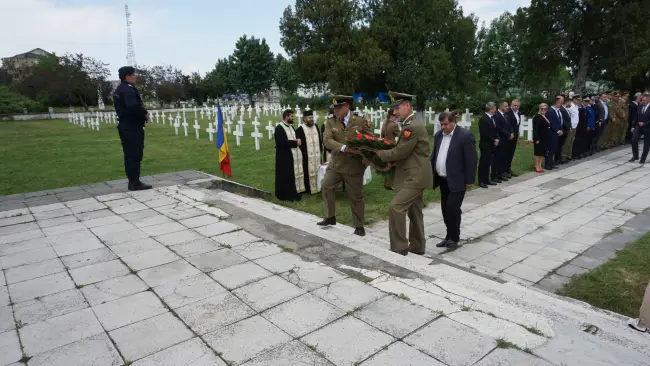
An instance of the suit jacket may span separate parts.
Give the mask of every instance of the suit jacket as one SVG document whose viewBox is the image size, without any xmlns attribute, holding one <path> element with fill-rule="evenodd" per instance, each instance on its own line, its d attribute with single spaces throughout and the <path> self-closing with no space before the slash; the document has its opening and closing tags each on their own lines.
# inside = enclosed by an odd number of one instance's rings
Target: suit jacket
<svg viewBox="0 0 650 366">
<path fill-rule="evenodd" d="M 518 121 L 520 121 L 521 117 L 522 114 L 520 110 L 516 113 L 510 108 L 508 112 L 505 114 L 508 116 L 508 120 L 515 137 L 515 139 L 518 139 L 519 135 L 519 126 Z"/>
<path fill-rule="evenodd" d="M 634 125 L 635 125 L 639 109 L 639 105 L 637 103 L 631 102 L 628 107 L 628 124 L 633 126 Z"/>
<path fill-rule="evenodd" d="M 571 119 L 569 111 L 563 106 L 559 109 L 562 115 L 562 128 L 565 133 L 571 130 Z"/>
<path fill-rule="evenodd" d="M 555 134 L 560 130 L 562 129 L 562 123 L 555 110 L 553 107 L 549 107 L 546 113 L 546 116 L 550 123 L 551 131 Z"/>
<path fill-rule="evenodd" d="M 457 125 L 454 131 L 451 139 L 447 155 L 446 166 L 446 178 L 451 192 L 461 192 L 466 190 L 466 185 L 473 184 L 475 180 L 478 159 L 475 144 L 475 137 L 471 132 Z M 435 168 L 438 155 L 443 136 L 442 129 L 435 134 L 434 139 L 435 143 L 433 153 L 431 157 L 431 166 L 433 173 L 433 185 L 434 189 L 439 186 L 440 178 Z"/>
<path fill-rule="evenodd" d="M 604 108 L 601 101 L 599 99 L 597 102 L 593 104 L 593 107 L 596 114 L 596 122 L 601 122 L 604 124 L 607 122 L 604 120 L 605 112 Z"/>
<path fill-rule="evenodd" d="M 496 111 L 494 116 L 496 121 L 498 135 L 500 141 L 507 141 L 512 133 L 511 126 L 507 119 L 507 114 L 502 115 L 500 111 Z"/>
<path fill-rule="evenodd" d="M 497 129 L 495 125 L 496 122 L 491 119 L 485 112 L 479 120 L 479 136 L 480 134 L 479 147 L 481 149 L 489 149 L 493 148 L 494 144 L 494 140 L 498 139 Z"/>
<path fill-rule="evenodd" d="M 639 105 L 639 107 L 637 113 L 637 119 L 635 125 L 639 123 L 639 122 L 643 122 L 644 124 L 643 129 L 646 130 L 650 129 L 650 106 L 648 106 L 647 110 L 643 114 L 644 105 Z"/>
<path fill-rule="evenodd" d="M 413 189 L 423 189 L 432 187 L 432 175 L 430 163 L 428 162 L 430 150 L 430 144 L 427 130 L 424 124 L 417 121 L 414 115 L 404 120 L 402 126 L 402 130 L 399 140 L 393 149 L 380 151 L 378 156 L 382 161 L 393 162 L 395 166 L 395 172 L 393 184 L 397 191 L 404 188 Z"/>
</svg>

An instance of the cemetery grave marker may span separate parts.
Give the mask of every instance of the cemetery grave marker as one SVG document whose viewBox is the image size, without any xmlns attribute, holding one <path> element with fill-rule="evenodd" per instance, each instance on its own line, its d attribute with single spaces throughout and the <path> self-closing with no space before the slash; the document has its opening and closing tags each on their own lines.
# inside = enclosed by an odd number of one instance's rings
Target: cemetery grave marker
<svg viewBox="0 0 650 366">
<path fill-rule="evenodd" d="M 199 139 L 199 133 L 200 125 L 198 124 L 198 120 L 195 119 L 195 124 L 193 126 L 195 130 L 196 138 L 198 141 Z"/>
<path fill-rule="evenodd" d="M 242 124 L 238 124 L 236 127 L 236 129 L 233 133 L 236 137 L 236 145 L 239 146 L 240 146 L 240 138 L 243 137 L 243 126 Z"/>
<path fill-rule="evenodd" d="M 254 127 L 254 132 L 251 133 L 251 138 L 252 136 L 255 140 L 255 147 L 258 152 L 260 149 L 260 140 L 263 136 L 263 135 L 258 129 L 260 122 L 257 121 L 257 116 L 255 119 L 252 123 Z"/>
<path fill-rule="evenodd" d="M 168 117 L 170 126 L 171 128 L 173 125 L 173 123 L 174 119 L 171 113 L 170 113 Z"/>
<path fill-rule="evenodd" d="M 268 131 L 268 137 L 269 141 L 273 139 L 274 132 L 275 128 L 272 124 L 272 121 L 269 121 L 268 124 L 268 126 L 264 128 Z"/>
<path fill-rule="evenodd" d="M 231 119 L 230 118 L 229 116 L 226 121 L 224 123 L 226 124 L 227 132 L 228 133 L 230 134 L 231 132 L 231 127 L 233 123 Z"/>
<path fill-rule="evenodd" d="M 174 122 L 175 135 L 178 136 L 178 130 L 180 126 L 180 116 L 177 115 Z"/>
<path fill-rule="evenodd" d="M 213 135 L 216 131 L 213 127 L 211 121 L 209 124 L 209 128 L 206 129 L 206 133 L 207 131 L 209 135 L 209 139 L 212 143 L 213 139 Z"/>
</svg>

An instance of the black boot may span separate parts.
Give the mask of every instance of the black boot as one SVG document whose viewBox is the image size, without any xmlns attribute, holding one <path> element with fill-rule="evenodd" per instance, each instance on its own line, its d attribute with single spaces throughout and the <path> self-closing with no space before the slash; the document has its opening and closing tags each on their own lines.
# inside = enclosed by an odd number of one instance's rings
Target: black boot
<svg viewBox="0 0 650 366">
<path fill-rule="evenodd" d="M 336 225 L 336 220 L 335 216 L 331 216 L 333 217 L 326 218 L 321 221 L 317 223 L 317 225 L 322 226 Z"/>
<path fill-rule="evenodd" d="M 355 229 L 354 234 L 360 236 L 365 236 L 366 234 L 365 229 L 362 227 L 360 227 Z"/>
<path fill-rule="evenodd" d="M 136 191 L 152 189 L 152 186 L 141 182 L 142 181 L 138 181 L 134 183 L 129 183 L 128 189 L 131 191 Z"/>
</svg>

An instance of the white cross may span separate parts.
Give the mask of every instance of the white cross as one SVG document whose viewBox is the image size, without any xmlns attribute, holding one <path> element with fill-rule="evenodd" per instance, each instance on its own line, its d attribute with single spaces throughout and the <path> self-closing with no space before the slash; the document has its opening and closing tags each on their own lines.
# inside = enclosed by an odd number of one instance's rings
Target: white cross
<svg viewBox="0 0 650 366">
<path fill-rule="evenodd" d="M 259 133 L 258 127 L 260 124 L 260 123 L 256 121 L 252 122 L 252 123 L 254 127 L 254 132 L 251 133 L 251 138 L 252 136 L 255 140 L 255 147 L 258 152 L 260 149 L 260 138 L 264 137 L 263 136 L 263 135 L 260 131 Z"/>
<path fill-rule="evenodd" d="M 187 129 L 188 125 L 187 121 L 184 120 L 182 124 L 182 125 L 184 129 L 184 132 L 186 138 L 188 135 Z"/>
<path fill-rule="evenodd" d="M 99 128 L 100 124 L 98 119 L 96 117 L 94 123 L 94 124 L 96 131 L 99 131 Z"/>
<path fill-rule="evenodd" d="M 175 119 L 174 124 L 175 133 L 178 137 L 178 128 L 179 128 L 181 124 L 180 123 L 180 116 L 177 115 Z"/>
<path fill-rule="evenodd" d="M 380 137 L 384 137 L 382 136 L 381 135 L 381 131 L 383 127 L 383 121 L 381 121 L 380 124 L 379 128 L 374 130 L 374 133 L 380 136 Z"/>
<path fill-rule="evenodd" d="M 195 119 L 195 124 L 193 126 L 195 130 L 196 138 L 198 141 L 199 139 L 199 134 L 200 124 L 199 126 L 198 121 L 199 120 Z"/>
<path fill-rule="evenodd" d="M 272 125 L 272 121 L 269 121 L 268 124 L 269 125 L 265 128 L 268 132 L 268 139 L 271 140 L 272 140 L 275 129 L 275 126 Z"/>
<path fill-rule="evenodd" d="M 241 136 L 243 137 L 244 130 L 243 128 L 245 124 L 245 121 L 243 119 L 240 119 L 237 123 L 239 127 L 237 128 L 240 128 L 240 131 L 242 135 Z M 239 117 L 241 118 L 241 116 Z"/>
<path fill-rule="evenodd" d="M 213 134 L 217 131 L 213 128 L 212 123 L 209 123 L 209 128 L 206 129 L 206 133 L 207 131 L 209 135 L 209 139 L 212 143 L 213 139 Z"/>
<path fill-rule="evenodd" d="M 155 114 L 155 119 L 157 124 L 160 122 L 159 117 L 160 117 L 158 111 L 156 111 Z"/>
<path fill-rule="evenodd" d="M 229 116 L 225 122 L 227 129 L 227 133 L 231 134 L 231 127 L 233 123 L 231 119 L 230 118 Z"/>
<path fill-rule="evenodd" d="M 197 109 L 195 105 L 193 108 L 195 119 L 196 121 L 197 119 Z"/>
<path fill-rule="evenodd" d="M 80 117 L 80 125 L 83 127 L 85 127 L 85 118 L 83 114 L 81 114 Z"/>
<path fill-rule="evenodd" d="M 305 109 L 305 111 L 309 111 L 310 109 L 309 105 L 307 105 Z"/>
<path fill-rule="evenodd" d="M 165 122 L 165 117 L 166 119 L 165 113 L 163 110 L 161 114 L 161 118 L 163 125 Z"/>
<path fill-rule="evenodd" d="M 202 108 L 200 112 L 201 118 L 202 119 L 206 118 L 205 117 L 205 112 Z"/>
<path fill-rule="evenodd" d="M 240 138 L 243 137 L 243 125 L 239 124 L 236 126 L 236 130 L 232 134 L 236 136 L 236 146 L 240 146 Z"/>
<path fill-rule="evenodd" d="M 248 114 L 248 118 L 250 119 L 251 118 L 252 108 L 249 104 L 249 106 L 247 110 Z"/>
<path fill-rule="evenodd" d="M 174 118 L 171 113 L 168 116 L 169 124 L 171 128 L 173 126 Z"/>
</svg>

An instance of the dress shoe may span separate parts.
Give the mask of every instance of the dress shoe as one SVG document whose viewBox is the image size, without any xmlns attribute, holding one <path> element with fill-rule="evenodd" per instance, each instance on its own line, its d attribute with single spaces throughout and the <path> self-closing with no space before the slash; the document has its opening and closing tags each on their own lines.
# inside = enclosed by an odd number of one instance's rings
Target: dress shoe
<svg viewBox="0 0 650 366">
<path fill-rule="evenodd" d="M 550 169 L 555 170 L 559 169 L 559 167 L 558 166 L 554 166 Z"/>
<path fill-rule="evenodd" d="M 317 225 L 322 226 L 336 225 L 336 220 L 335 216 L 331 216 L 333 217 L 326 218 L 323 220 L 317 223 Z"/>
<path fill-rule="evenodd" d="M 459 247 L 458 242 L 450 240 L 448 240 L 447 243 L 446 247 L 450 249 L 455 249 Z"/>
<path fill-rule="evenodd" d="M 512 177 L 517 177 L 520 175 L 513 173 L 515 172 L 511 172 L 508 174 Z"/>
<path fill-rule="evenodd" d="M 139 181 L 133 184 L 129 184 L 128 189 L 130 191 L 134 191 L 147 190 L 152 189 L 152 186 L 141 182 L 142 181 Z"/>
<path fill-rule="evenodd" d="M 639 164 L 643 165 L 644 163 L 645 165 L 645 159 L 642 158 L 639 162 Z"/>
<path fill-rule="evenodd" d="M 399 251 L 392 251 L 394 252 L 401 255 L 406 256 L 409 252 L 408 248 L 403 250 Z"/>
<path fill-rule="evenodd" d="M 507 172 L 504 176 L 505 178 L 510 179 L 513 177 L 508 173 Z"/>
<path fill-rule="evenodd" d="M 365 229 L 362 227 L 358 227 L 360 228 L 356 228 L 354 232 L 355 235 L 362 236 L 362 237 L 366 235 Z"/>
<path fill-rule="evenodd" d="M 436 247 L 442 248 L 443 247 L 447 247 L 449 240 L 446 239 L 440 242 L 441 243 L 436 244 Z"/>
<path fill-rule="evenodd" d="M 424 255 L 425 253 L 425 251 L 417 251 L 413 249 L 410 248 L 407 250 L 411 253 L 418 255 Z"/>
<path fill-rule="evenodd" d="M 538 169 L 540 170 L 536 169 L 535 168 L 535 172 L 538 173 L 542 173 L 545 171 L 542 169 Z"/>
<path fill-rule="evenodd" d="M 479 187 L 482 188 L 488 188 L 488 185 L 484 183 L 479 183 Z"/>
<path fill-rule="evenodd" d="M 395 190 L 394 189 L 393 187 L 388 186 L 384 186 L 385 189 L 391 191 Z"/>
<path fill-rule="evenodd" d="M 496 186 L 496 183 L 491 181 L 489 181 L 485 183 L 489 186 Z"/>
<path fill-rule="evenodd" d="M 638 158 L 633 158 L 635 157 L 631 158 L 628 162 L 633 162 L 638 160 Z"/>
<path fill-rule="evenodd" d="M 501 179 L 499 180 L 503 181 L 507 181 L 509 180 L 505 175 L 499 178 Z"/>
<path fill-rule="evenodd" d="M 492 180 L 493 182 L 498 184 L 499 183 L 503 183 L 503 182 L 500 178 L 496 178 Z"/>
</svg>

